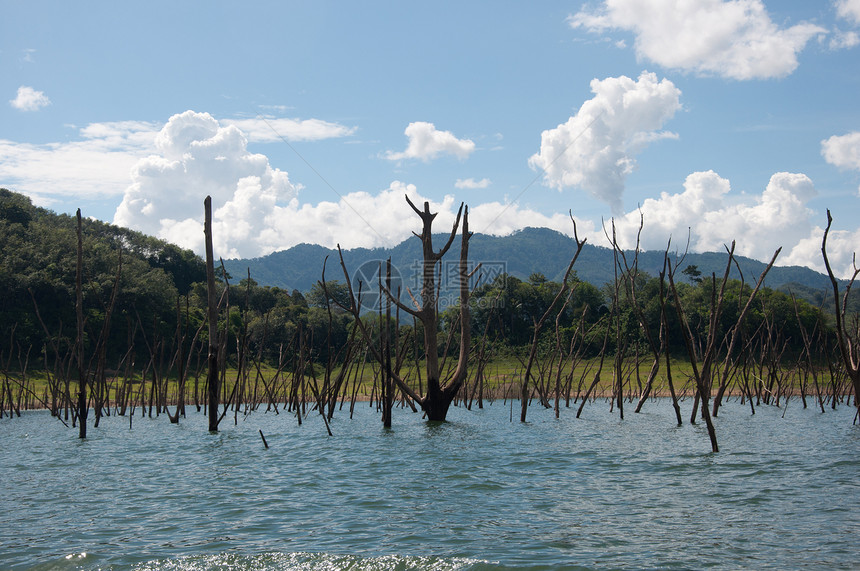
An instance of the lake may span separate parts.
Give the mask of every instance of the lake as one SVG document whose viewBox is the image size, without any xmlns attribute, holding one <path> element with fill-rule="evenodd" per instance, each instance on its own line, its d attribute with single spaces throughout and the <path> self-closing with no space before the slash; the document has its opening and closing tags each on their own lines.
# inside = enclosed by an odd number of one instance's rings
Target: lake
<svg viewBox="0 0 860 571">
<path fill-rule="evenodd" d="M 234 423 L 232 413 L 222 421 L 220 433 L 208 434 L 205 415 L 194 413 L 174 426 L 166 418 L 120 417 L 103 418 L 99 428 L 89 427 L 86 442 L 44 411 L 22 413 L 22 418 L 0 419 L 0 514 L 0 569 L 156 569 L 447 570 L 659 568 L 856 568 L 860 551 L 860 427 L 851 423 L 857 410 L 844 404 L 823 414 L 791 400 L 785 408 L 761 407 L 751 416 L 749 407 L 731 399 L 714 420 L 721 451 L 713 455 L 704 424 L 687 425 L 692 400 L 681 403 L 686 425 L 677 428 L 669 401 L 657 398 L 636 415 L 629 405 L 622 421 L 603 399 L 587 405 L 579 420 L 574 408 L 562 409 L 561 418 L 535 404 L 529 410 L 529 423 L 518 422 L 518 403 L 497 401 L 483 409 L 452 408 L 448 423 L 430 424 L 408 409 L 395 408 L 392 430 L 383 429 L 379 415 L 366 403 L 358 403 L 352 419 L 346 407 L 335 414 L 329 437 L 319 414 L 309 413 L 300 427 L 293 414 L 256 411 Z M 264 432 L 270 448 L 264 448 L 259 432 Z"/>
</svg>

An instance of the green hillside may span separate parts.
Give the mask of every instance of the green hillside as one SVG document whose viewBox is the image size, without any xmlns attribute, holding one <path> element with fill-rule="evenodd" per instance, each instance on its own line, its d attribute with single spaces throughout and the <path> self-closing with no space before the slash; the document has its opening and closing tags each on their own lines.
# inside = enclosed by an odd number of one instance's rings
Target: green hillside
<svg viewBox="0 0 860 571">
<path fill-rule="evenodd" d="M 34 347 L 39 351 L 45 339 L 44 328 L 56 339 L 74 337 L 75 322 L 76 222 L 74 217 L 34 206 L 28 197 L 0 188 L 0 291 L 0 336 L 6 348 L 12 336 L 20 348 Z M 170 332 L 175 323 L 176 301 L 179 294 L 186 294 L 194 283 L 205 279 L 203 261 L 192 252 L 140 233 L 85 217 L 82 221 L 83 252 L 84 307 L 88 334 L 94 336 L 101 324 L 117 274 L 122 249 L 122 264 L 112 340 L 126 342 L 127 320 L 140 320 L 149 327 L 154 323 Z M 39 322 L 35 308 L 39 309 L 44 325 Z M 38 360 L 38 353 L 30 357 Z"/>
</svg>

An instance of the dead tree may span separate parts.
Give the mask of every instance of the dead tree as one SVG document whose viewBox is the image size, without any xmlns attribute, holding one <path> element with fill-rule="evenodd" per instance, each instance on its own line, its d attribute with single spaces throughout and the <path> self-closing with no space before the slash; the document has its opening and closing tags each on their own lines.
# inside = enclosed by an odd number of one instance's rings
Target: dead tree
<svg viewBox="0 0 860 571">
<path fill-rule="evenodd" d="M 480 345 L 477 350 L 476 361 L 475 386 L 472 394 L 472 398 L 477 393 L 478 408 L 483 409 L 485 370 L 490 358 L 490 354 L 487 350 L 488 334 L 492 319 L 496 309 L 499 307 L 499 300 L 504 290 L 500 289 L 499 290 L 491 305 L 491 309 L 487 317 Z M 471 410 L 471 404 L 472 400 L 470 399 L 467 409 Z"/>
<path fill-rule="evenodd" d="M 775 253 L 770 263 L 764 271 L 756 285 L 755 289 L 740 312 L 741 317 L 737 321 L 730 329 L 724 338 L 725 352 L 724 366 L 713 405 L 712 415 L 716 417 L 729 383 L 739 364 L 735 358 L 737 342 L 743 338 L 744 333 L 741 327 L 742 321 L 754 300 L 757 292 L 760 288 L 766 275 L 772 266 L 781 249 L 780 247 Z M 743 291 L 744 285 L 743 274 L 736 260 L 733 260 L 738 271 L 741 276 L 740 285 L 738 293 L 738 303 L 740 304 L 743 298 Z"/>
<path fill-rule="evenodd" d="M 209 432 L 217 432 L 219 421 L 218 413 L 219 403 L 219 356 L 218 307 L 214 274 L 214 260 L 212 238 L 211 209 L 211 197 L 207 196 L 204 202 L 205 214 L 204 230 L 206 259 L 207 289 L 207 314 L 209 334 L 208 373 L 208 408 Z"/>
<path fill-rule="evenodd" d="M 560 415 L 560 405 L 562 389 L 562 380 L 563 370 L 567 361 L 572 355 L 572 350 L 565 352 L 562 345 L 561 318 L 574 293 L 576 288 L 572 288 L 568 294 L 562 307 L 556 316 L 555 325 L 555 351 L 558 356 L 558 364 L 555 373 L 554 400 L 554 413 L 557 419 Z M 577 334 L 581 334 L 581 329 L 578 329 L 576 333 L 572 336 L 570 348 L 574 347 L 574 339 Z M 585 307 L 583 314 L 588 310 Z"/>
<path fill-rule="evenodd" d="M 835 327 L 839 352 L 847 375 L 853 385 L 855 406 L 860 410 L 860 322 L 856 318 L 847 323 L 846 317 L 849 295 L 853 285 L 860 272 L 856 262 L 856 254 L 853 263 L 853 272 L 845 288 L 844 294 L 840 295 L 839 283 L 831 267 L 826 250 L 826 244 L 832 221 L 831 212 L 827 209 L 827 226 L 823 236 L 821 250 L 828 276 L 832 284 L 834 309 L 836 322 Z M 836 392 L 834 386 L 834 404 L 836 399 Z"/>
<path fill-rule="evenodd" d="M 521 422 L 526 422 L 526 417 L 529 399 L 529 380 L 536 355 L 539 342 L 539 337 L 542 326 L 553 310 L 568 291 L 569 287 L 569 279 L 574 265 L 579 256 L 586 241 L 584 237 L 581 241 L 578 237 L 575 220 L 573 218 L 572 214 L 570 214 L 571 221 L 573 222 L 574 238 L 576 245 L 576 250 L 567 268 L 560 288 L 556 295 L 541 317 L 538 319 L 533 318 L 533 332 L 529 355 L 521 385 Z"/>
<path fill-rule="evenodd" d="M 77 365 L 79 387 L 77 408 L 78 406 L 79 438 L 85 439 L 87 430 L 86 425 L 88 408 L 87 401 L 86 372 L 84 368 L 84 329 L 82 283 L 83 258 L 82 254 L 83 248 L 82 244 L 81 211 L 77 208 L 76 219 L 77 249 L 76 278 L 76 315 L 77 325 L 76 348 L 75 352 Z"/>
<path fill-rule="evenodd" d="M 667 310 L 667 305 L 665 286 L 668 261 L 668 246 L 667 250 L 664 254 L 664 261 L 663 268 L 659 276 L 659 294 L 660 308 L 661 328 L 663 332 L 662 345 L 662 349 L 665 356 L 666 366 L 666 377 L 678 426 L 682 426 L 682 418 L 671 371 L 671 362 L 668 339 L 669 329 Z"/>
<path fill-rule="evenodd" d="M 387 428 L 391 428 L 392 424 L 393 394 L 392 360 L 391 349 L 391 297 L 386 297 L 384 323 L 382 319 L 382 307 L 380 303 L 380 343 L 384 362 L 381 371 L 381 393 L 383 425 Z M 391 291 L 391 261 L 390 256 L 386 263 L 385 290 Z M 382 280 L 382 269 L 380 264 L 379 279 L 379 290 L 383 291 Z"/>
<path fill-rule="evenodd" d="M 418 209 L 407 196 L 406 201 L 422 221 L 422 234 L 413 233 L 422 242 L 422 274 L 420 295 L 417 299 L 411 294 L 412 306 L 403 303 L 389 289 L 383 288 L 383 294 L 398 307 L 420 321 L 423 326 L 426 382 L 426 390 L 424 394 L 410 386 L 398 373 L 392 371 L 391 378 L 402 392 L 420 406 L 430 421 L 445 421 L 450 405 L 466 380 L 471 336 L 471 319 L 469 305 L 469 283 L 472 275 L 468 270 L 468 245 L 472 234 L 468 228 L 468 208 L 461 204 L 450 235 L 444 246 L 438 251 L 434 249 L 432 239 L 432 223 L 438 213 L 430 213 L 429 202 L 425 202 L 423 210 Z M 441 378 L 438 339 L 438 294 L 436 274 L 437 267 L 455 239 L 462 219 L 460 256 L 458 267 L 460 322 L 459 355 L 456 367 L 446 379 Z M 339 246 L 341 266 L 349 289 L 350 306 L 343 308 L 352 314 L 376 361 L 384 366 L 385 356 L 370 343 L 371 335 L 361 318 L 360 293 L 356 296 Z M 322 284 L 326 282 L 323 269 Z"/>
<path fill-rule="evenodd" d="M 581 414 L 593 391 L 594 391 L 601 379 L 601 375 L 604 365 L 609 336 L 611 321 L 606 324 L 604 331 L 603 342 L 599 355 L 598 366 L 591 383 L 582 397 L 582 400 L 576 414 L 576 418 L 580 418 Z"/>
<path fill-rule="evenodd" d="M 625 253 L 618 245 L 616 238 L 614 220 L 612 224 L 612 244 L 618 258 L 622 261 L 624 265 L 622 274 L 626 288 L 626 294 L 653 356 L 653 361 L 646 380 L 645 386 L 640 392 L 640 397 L 634 411 L 638 414 L 649 397 L 659 370 L 661 355 L 661 350 L 666 350 L 667 346 L 664 322 L 662 318 L 656 339 L 637 294 L 637 285 L 636 281 L 639 276 L 638 264 L 639 258 L 641 235 L 644 224 L 644 217 L 640 212 L 640 222 L 632 265 L 628 263 Z M 664 268 L 660 275 L 661 297 L 663 293 L 666 259 L 664 255 Z M 677 403 L 674 393 L 674 387 L 671 387 L 673 404 L 677 409 Z M 619 410 L 622 405 L 619 398 Z M 678 414 L 679 421 L 680 425 L 680 414 Z"/>
<path fill-rule="evenodd" d="M 817 321 L 811 336 L 801 318 L 797 301 L 792 293 L 792 300 L 798 325 L 803 341 L 803 347 L 802 356 L 805 356 L 805 371 L 804 379 L 807 375 L 812 377 L 813 385 L 821 412 L 825 413 L 822 395 L 818 381 L 818 376 L 817 365 L 813 351 L 813 344 L 811 339 L 820 336 Z M 802 394 L 804 408 L 806 408 L 805 394 Z M 801 385 L 802 391 L 805 391 L 805 382 Z"/>
<path fill-rule="evenodd" d="M 617 243 L 614 221 L 612 227 L 612 236 L 610 241 L 613 245 L 613 265 L 614 277 L 612 291 L 612 306 L 611 314 L 614 318 L 615 344 L 615 351 L 613 369 L 613 397 L 610 401 L 610 409 L 615 402 L 619 411 L 619 416 L 623 421 L 623 380 L 622 369 L 624 354 L 628 340 L 622 333 L 620 293 L 620 285 L 618 276 L 619 262 L 619 250 Z M 635 279 L 635 276 L 627 276 L 631 279 Z"/>
<path fill-rule="evenodd" d="M 731 248 L 727 248 L 728 260 L 724 274 L 719 284 L 719 293 L 716 276 L 712 275 L 711 303 L 708 327 L 704 350 L 700 352 L 696 350 L 693 332 L 674 282 L 675 267 L 669 262 L 667 271 L 670 287 L 673 294 L 683 337 L 687 348 L 696 384 L 697 401 L 701 407 L 701 415 L 705 421 L 713 452 L 719 451 L 714 427 L 709 409 L 709 399 L 720 342 L 719 325 L 725 299 L 725 290 L 729 279 L 729 275 L 734 256 L 735 242 L 732 242 Z M 751 305 L 766 276 L 782 248 L 775 252 L 770 262 L 762 273 L 746 304 L 731 327 L 727 335 L 730 340 L 728 344 L 728 352 L 733 351 L 735 340 L 739 337 L 738 332 Z M 696 414 L 696 408 L 694 404 L 693 419 Z"/>
</svg>

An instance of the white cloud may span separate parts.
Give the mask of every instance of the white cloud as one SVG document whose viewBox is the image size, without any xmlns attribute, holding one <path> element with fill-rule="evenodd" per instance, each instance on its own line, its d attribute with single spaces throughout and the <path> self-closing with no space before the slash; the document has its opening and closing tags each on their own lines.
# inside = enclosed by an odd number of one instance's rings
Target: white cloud
<svg viewBox="0 0 860 571">
<path fill-rule="evenodd" d="M 822 155 L 828 163 L 843 169 L 860 170 L 860 132 L 853 132 L 848 134 L 840 136 L 834 136 L 822 141 Z"/>
<path fill-rule="evenodd" d="M 252 119 L 224 120 L 220 123 L 237 126 L 248 138 L 252 142 L 280 142 L 282 138 L 291 141 L 313 141 L 350 136 L 357 130 L 353 127 L 348 127 L 339 124 L 317 119 L 306 119 L 274 118 L 260 116 Z"/>
<path fill-rule="evenodd" d="M 441 154 L 451 154 L 462 160 L 468 157 L 475 149 L 475 143 L 468 139 L 458 139 L 450 131 L 438 131 L 433 123 L 423 122 L 412 122 L 405 128 L 405 133 L 409 139 L 407 149 L 402 152 L 389 151 L 384 155 L 388 160 L 419 159 L 426 162 L 436 158 Z"/>
<path fill-rule="evenodd" d="M 427 199 L 418 194 L 415 186 L 396 181 L 388 188 L 375 195 L 365 192 L 355 192 L 344 195 L 337 201 L 323 201 L 315 205 L 303 204 L 295 197 L 285 204 L 278 204 L 276 197 L 261 186 L 256 179 L 246 179 L 239 182 L 233 196 L 213 212 L 213 230 L 216 255 L 224 257 L 250 257 L 263 255 L 302 243 L 313 243 L 333 248 L 339 244 L 345 248 L 390 246 L 395 245 L 410 237 L 421 221 L 413 214 L 404 198 L 406 194 L 419 208 Z M 202 252 L 202 224 L 195 225 L 186 221 L 183 227 L 173 223 L 174 236 L 180 244 Z M 440 213 L 434 222 L 434 228 L 443 231 L 453 223 L 458 205 L 450 194 L 441 203 L 430 201 L 431 210 Z"/>
<path fill-rule="evenodd" d="M 443 231 L 453 223 L 457 206 L 453 196 L 445 196 L 441 203 L 430 200 L 419 195 L 414 185 L 394 181 L 389 187 L 375 195 L 362 191 L 349 193 L 336 202 L 324 201 L 315 205 L 299 204 L 298 199 L 283 207 L 277 207 L 265 221 L 267 229 L 265 242 L 261 244 L 261 251 L 268 252 L 284 249 L 299 243 L 310 241 L 328 247 L 334 247 L 338 244 L 345 248 L 389 246 L 397 244 L 409 237 L 416 228 L 416 218 L 404 198 L 405 194 L 420 208 L 425 200 L 430 202 L 432 211 L 440 213 L 434 222 L 434 228 Z"/>
<path fill-rule="evenodd" d="M 91 124 L 79 130 L 80 140 L 62 143 L 36 144 L 25 144 L 0 139 L 0 179 L 7 185 L 32 197 L 36 203 L 45 206 L 50 205 L 55 197 L 66 196 L 90 198 L 120 195 L 128 184 L 130 170 L 137 160 L 151 152 L 158 126 L 147 122 L 126 121 Z"/>
<path fill-rule="evenodd" d="M 173 241 L 178 244 L 201 252 L 203 239 L 201 222 L 205 195 L 211 195 L 213 203 L 213 233 L 221 256 L 228 256 L 240 252 L 250 256 L 262 230 L 256 225 L 257 220 L 271 213 L 278 201 L 288 201 L 297 194 L 286 173 L 271 167 L 265 156 L 248 152 L 246 139 L 236 126 L 221 126 L 210 114 L 187 111 L 171 117 L 155 138 L 156 154 L 140 159 L 132 170 L 131 179 L 114 217 L 114 223 Z"/>
<path fill-rule="evenodd" d="M 635 155 L 651 142 L 660 139 L 678 137 L 674 133 L 658 131 L 681 107 L 679 100 L 681 92 L 667 79 L 658 82 L 656 74 L 643 72 L 636 81 L 625 76 L 591 81 L 591 90 L 596 96 L 582 104 L 576 115 L 554 129 L 542 132 L 540 151 L 529 159 L 529 164 L 544 171 L 546 184 L 560 190 L 566 187 L 580 187 L 609 204 L 616 213 L 621 212 L 623 194 L 626 177 L 636 166 Z"/>
<path fill-rule="evenodd" d="M 860 170 L 860 132 L 853 132 L 848 134 L 840 136 L 834 136 L 822 141 L 822 154 L 827 162 L 841 168 Z"/>
<path fill-rule="evenodd" d="M 481 203 L 470 208 L 470 230 L 481 233 L 502 236 L 527 227 L 550 228 L 568 235 L 573 236 L 573 227 L 569 215 L 558 213 L 548 216 L 530 209 L 521 207 L 515 204 L 495 202 Z M 597 235 L 595 225 L 590 221 L 582 220 L 575 217 L 579 238 L 590 237 L 590 241 Z"/>
<path fill-rule="evenodd" d="M 853 231 L 831 230 L 827 243 L 827 252 L 831 267 L 835 275 L 843 279 L 848 279 L 853 275 L 855 258 L 860 242 L 860 228 Z M 795 265 L 808 267 L 826 274 L 826 268 L 824 264 L 821 249 L 824 229 L 817 225 L 810 231 L 809 235 L 798 242 L 782 261 L 783 265 Z"/>
<path fill-rule="evenodd" d="M 860 0 L 837 0 L 836 5 L 838 16 L 860 26 Z"/>
<path fill-rule="evenodd" d="M 16 98 L 9 101 L 12 107 L 21 111 L 36 111 L 46 106 L 52 104 L 50 100 L 42 91 L 37 91 L 31 87 L 27 86 L 22 86 L 18 88 Z"/>
<path fill-rule="evenodd" d="M 213 197 L 213 238 L 216 255 L 227 258 L 260 256 L 307 241 L 333 248 L 339 243 L 346 248 L 392 246 L 411 236 L 418 222 L 404 200 L 405 193 L 419 206 L 425 201 L 414 186 L 395 181 L 391 186 L 375 195 L 365 192 L 349 193 L 336 202 L 322 201 L 315 205 L 300 202 L 287 174 L 271 167 L 266 156 L 248 153 L 245 138 L 235 125 L 223 125 L 208 114 L 189 111 L 172 117 L 155 138 L 157 154 L 141 159 L 133 169 L 132 180 L 115 215 L 114 222 L 163 238 L 201 253 L 203 249 L 203 200 L 207 194 Z M 440 203 L 431 201 L 431 208 L 439 213 L 434 225 L 441 230 L 453 223 L 458 205 L 453 196 L 446 196 Z M 538 224 L 552 219 L 535 214 L 530 217 Z M 517 209 L 513 208 L 508 216 L 516 216 Z"/>
<path fill-rule="evenodd" d="M 285 173 L 271 167 L 265 156 L 247 152 L 245 138 L 235 125 L 223 125 L 208 114 L 188 111 L 171 118 L 155 137 L 156 153 L 140 160 L 133 169 L 132 180 L 115 215 L 114 222 L 160 237 L 203 254 L 203 199 L 210 194 L 213 202 L 213 242 L 216 256 L 228 258 L 261 256 L 307 242 L 333 247 L 340 243 L 344 248 L 393 246 L 410 237 L 421 224 L 404 199 L 405 194 L 419 207 L 427 200 L 438 215 L 434 222 L 434 228 L 446 233 L 454 221 L 459 204 L 451 194 L 436 202 L 421 196 L 414 185 L 396 181 L 378 193 L 352 192 L 335 201 L 322 201 L 315 205 L 299 201 L 297 192 Z M 472 230 L 502 235 L 527 226 L 546 226 L 570 233 L 571 225 L 568 217 L 560 215 L 548 216 L 515 205 L 493 202 L 473 207 L 470 217 Z M 594 228 L 584 222 L 582 228 Z"/>
<path fill-rule="evenodd" d="M 812 182 L 804 173 L 775 173 L 761 194 L 736 198 L 730 197 L 731 183 L 712 171 L 691 173 L 687 178 L 682 192 L 675 194 L 662 193 L 659 198 L 645 200 L 639 210 L 630 212 L 616 221 L 618 239 L 623 247 L 632 248 L 635 244 L 640 222 L 640 211 L 644 221 L 640 245 L 645 250 L 664 250 L 671 236 L 673 250 L 684 250 L 689 233 L 691 252 L 721 251 L 734 240 L 737 254 L 765 261 L 770 259 L 777 248 L 783 248 L 775 264 L 805 266 L 824 272 L 820 249 L 823 230 L 812 222 L 815 214 L 806 205 L 817 194 Z M 841 277 L 848 276 L 852 266 L 852 256 L 860 240 L 860 230 L 852 231 L 833 231 L 828 242 L 828 253 L 835 272 Z"/>
<path fill-rule="evenodd" d="M 3 185 L 30 196 L 35 204 L 48 207 L 69 197 L 91 199 L 122 195 L 129 185 L 133 169 L 142 158 L 153 155 L 178 159 L 195 135 L 188 124 L 184 126 L 186 132 L 177 136 L 160 134 L 163 124 L 138 121 L 120 121 L 90 124 L 77 130 L 77 137 L 69 141 L 40 144 L 22 143 L 0 138 L 0 179 Z M 348 136 L 354 129 L 316 119 L 266 119 L 288 140 L 296 141 Z M 276 136 L 262 119 L 222 120 L 221 125 L 248 130 L 250 140 L 262 142 L 273 140 Z M 197 155 L 201 152 L 199 142 L 195 147 Z M 155 142 L 158 136 L 162 139 L 160 143 Z"/>
<path fill-rule="evenodd" d="M 490 178 L 484 178 L 477 181 L 473 178 L 466 179 L 457 179 L 455 183 L 455 187 L 461 189 L 484 189 L 489 187 L 491 183 Z"/>
<path fill-rule="evenodd" d="M 288 248 L 313 238 L 313 242 L 328 247 L 334 247 L 338 244 L 345 248 L 394 246 L 411 237 L 414 231 L 420 231 L 420 221 L 405 201 L 405 195 L 420 209 L 426 200 L 432 212 L 438 212 L 434 222 L 433 230 L 444 233 L 450 231 L 460 204 L 453 195 L 447 195 L 439 202 L 422 196 L 414 185 L 395 180 L 389 187 L 374 195 L 366 192 L 354 192 L 346 195 L 336 202 L 321 202 L 315 206 L 294 200 L 284 206 L 276 206 L 262 223 L 266 228 L 259 246 L 260 254 Z M 516 204 L 490 202 L 470 206 L 470 230 L 477 232 L 498 235 L 504 235 L 528 226 L 547 227 L 571 234 L 572 226 L 568 216 L 559 214 L 547 216 Z M 593 230 L 593 224 L 581 222 L 580 229 Z"/>
<path fill-rule="evenodd" d="M 638 57 L 652 61 L 667 68 L 722 76 L 741 80 L 788 76 L 798 66 L 797 55 L 812 37 L 826 33 L 825 28 L 804 22 L 787 28 L 780 28 L 770 18 L 761 0 L 702 0 L 695 2 L 680 0 L 605 0 L 597 11 L 584 9 L 568 19 L 572 27 L 599 33 L 612 29 L 631 31 L 635 37 L 634 45 Z"/>
<path fill-rule="evenodd" d="M 444 233 L 449 231 L 455 219 L 459 203 L 452 195 L 447 195 L 439 202 L 421 196 L 414 185 L 396 181 L 379 193 L 355 192 L 345 195 L 337 201 L 322 201 L 315 205 L 303 204 L 295 197 L 285 204 L 279 204 L 275 193 L 263 188 L 258 179 L 250 177 L 238 181 L 233 196 L 220 206 L 213 206 L 213 236 L 215 255 L 227 258 L 260 256 L 308 242 L 332 248 L 339 244 L 346 249 L 362 247 L 369 248 L 394 246 L 411 237 L 414 231 L 420 231 L 420 222 L 404 199 L 405 194 L 420 208 L 428 200 L 432 212 L 438 212 L 433 229 Z M 515 205 L 492 202 L 470 208 L 470 228 L 474 231 L 501 236 L 528 226 L 547 227 L 571 234 L 572 226 L 568 217 L 560 214 L 549 216 Z M 162 220 L 158 236 L 201 253 L 203 249 L 202 203 L 195 205 L 200 214 L 182 220 L 170 219 Z M 594 231 L 591 223 L 578 221 L 580 230 Z"/>
<path fill-rule="evenodd" d="M 860 36 L 857 32 L 851 31 L 846 32 L 835 29 L 834 34 L 829 43 L 829 48 L 832 50 L 845 49 L 854 47 L 860 43 Z"/>
</svg>

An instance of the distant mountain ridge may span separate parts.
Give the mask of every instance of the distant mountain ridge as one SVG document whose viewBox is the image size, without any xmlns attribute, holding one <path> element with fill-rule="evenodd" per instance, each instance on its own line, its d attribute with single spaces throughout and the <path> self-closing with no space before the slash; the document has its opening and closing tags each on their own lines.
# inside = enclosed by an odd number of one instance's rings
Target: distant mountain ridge
<svg viewBox="0 0 860 571">
<path fill-rule="evenodd" d="M 529 227 L 506 236 L 475 234 L 470 241 L 470 259 L 475 263 L 482 262 L 489 271 L 496 272 L 501 267 L 510 275 L 525 280 L 533 273 L 541 273 L 551 280 L 560 281 L 577 247 L 573 239 L 555 230 Z M 258 258 L 224 260 L 225 268 L 237 280 L 246 277 L 249 269 L 252 278 L 259 284 L 306 292 L 321 278 L 324 261 L 327 255 L 326 279 L 344 280 L 336 249 L 305 243 Z M 391 248 L 357 248 L 343 251 L 345 264 L 351 273 L 366 263 L 390 259 L 405 280 L 415 272 L 415 262 L 421 258 L 420 241 L 414 236 Z M 580 279 L 599 286 L 614 280 L 612 249 L 586 243 L 574 269 Z M 775 266 L 769 273 L 765 285 L 775 289 L 785 289 L 794 284 L 804 291 L 829 289 L 830 283 L 827 276 L 805 267 L 795 266 Z M 727 260 L 727 253 L 710 252 L 686 255 L 681 268 L 695 264 L 703 277 L 713 274 L 722 277 Z M 639 269 L 655 276 L 662 270 L 664 251 L 640 251 Z M 765 263 L 745 257 L 735 256 L 747 282 L 754 282 L 766 267 Z M 459 250 L 459 235 L 444 260 L 456 261 Z M 434 236 L 434 246 L 441 247 L 448 236 Z M 733 266 L 731 277 L 740 278 L 737 268 Z M 632 262 L 632 252 L 628 252 L 628 261 Z"/>
</svg>

